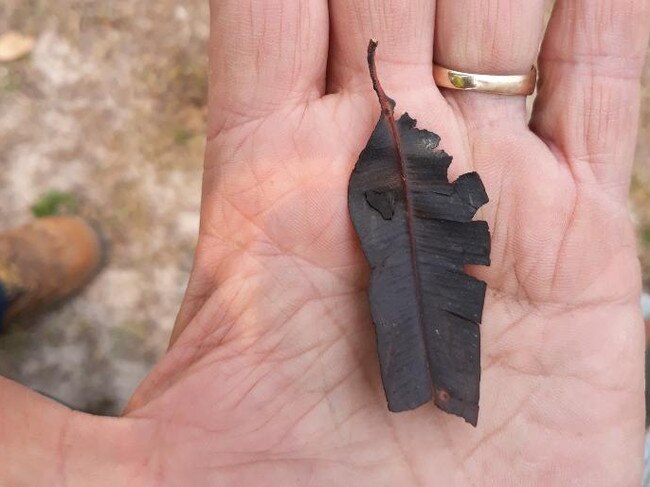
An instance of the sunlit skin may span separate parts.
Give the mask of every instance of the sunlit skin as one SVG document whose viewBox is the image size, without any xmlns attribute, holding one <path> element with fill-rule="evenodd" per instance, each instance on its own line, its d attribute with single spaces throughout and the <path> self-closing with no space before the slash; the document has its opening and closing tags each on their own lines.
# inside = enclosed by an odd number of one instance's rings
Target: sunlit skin
<svg viewBox="0 0 650 487">
<path fill-rule="evenodd" d="M 100 418 L 69 411 L 9 381 L 0 382 L 0 486 L 356 486 L 631 486 L 640 484 L 643 445 L 643 324 L 639 309 L 640 275 L 626 203 L 639 111 L 639 80 L 650 27 L 650 0 L 559 0 L 540 53 L 541 86 L 529 126 L 524 98 L 437 90 L 431 78 L 431 61 L 463 71 L 498 74 L 526 73 L 535 61 L 543 33 L 544 1 L 465 0 L 409 0 L 270 0 L 212 0 L 209 117 L 200 235 L 193 273 L 168 352 L 136 391 L 123 418 Z M 383 394 L 366 294 L 368 270 L 347 214 L 348 176 L 380 113 L 365 64 L 366 45 L 370 37 L 378 39 L 377 66 L 385 91 L 397 102 L 396 115 L 408 110 L 421 126 L 442 135 L 441 147 L 454 156 L 451 176 L 478 170 L 491 200 L 476 217 L 488 221 L 492 236 L 492 266 L 467 270 L 488 283 L 482 331 L 482 380 L 478 428 L 427 404 L 412 412 L 389 414 Z"/>
</svg>

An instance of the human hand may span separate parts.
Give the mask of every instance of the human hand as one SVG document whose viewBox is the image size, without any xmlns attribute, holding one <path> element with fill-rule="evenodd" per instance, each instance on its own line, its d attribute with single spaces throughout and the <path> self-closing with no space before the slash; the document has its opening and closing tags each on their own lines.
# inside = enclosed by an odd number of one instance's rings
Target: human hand
<svg viewBox="0 0 650 487">
<path fill-rule="evenodd" d="M 55 430 L 60 477 L 84 485 L 92 475 L 93 485 L 218 486 L 376 486 L 639 485 L 643 436 L 643 329 L 639 306 L 640 281 L 633 234 L 626 206 L 639 106 L 639 80 L 650 24 L 649 0 L 559 0 L 540 54 L 541 86 L 529 129 L 524 98 L 437 90 L 431 76 L 431 61 L 462 71 L 501 74 L 525 73 L 535 61 L 543 27 L 544 1 L 472 0 L 434 0 L 267 0 L 213 0 L 209 123 L 200 236 L 190 285 L 176 324 L 170 349 L 133 397 L 124 419 L 93 418 L 56 409 Z M 366 292 L 368 271 L 346 209 L 349 174 L 380 113 L 367 73 L 365 50 L 369 37 L 378 38 L 377 65 L 385 90 L 397 102 L 396 113 L 409 112 L 422 127 L 442 135 L 441 147 L 454 156 L 451 178 L 473 169 L 481 175 L 491 201 L 477 216 L 489 223 L 492 235 L 492 267 L 470 270 L 488 284 L 482 329 L 482 378 L 479 423 L 476 429 L 428 404 L 410 413 L 388 413 L 381 385 Z M 25 395 L 31 415 L 55 415 L 55 406 Z M 12 384 L 3 384 L 14 394 L 26 394 Z M 101 455 L 89 444 L 101 438 Z"/>
</svg>

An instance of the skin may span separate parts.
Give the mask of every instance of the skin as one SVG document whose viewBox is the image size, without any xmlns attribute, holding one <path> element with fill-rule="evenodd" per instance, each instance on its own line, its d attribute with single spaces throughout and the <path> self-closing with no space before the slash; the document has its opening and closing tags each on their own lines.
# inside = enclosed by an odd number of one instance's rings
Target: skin
<svg viewBox="0 0 650 487">
<path fill-rule="evenodd" d="M 640 275 L 626 203 L 639 111 L 639 81 L 650 24 L 650 0 L 558 0 L 540 52 L 541 86 L 529 125 L 524 98 L 437 90 L 431 78 L 431 60 L 462 71 L 504 74 L 526 72 L 536 59 L 543 34 L 543 1 L 473 0 L 329 0 L 213 0 L 209 121 L 200 236 L 192 276 L 168 351 L 134 395 L 123 418 L 99 418 L 68 410 L 6 380 L 0 381 L 0 485 L 17 486 L 401 486 L 637 486 L 640 482 L 644 431 L 643 372 L 644 332 L 639 307 Z M 492 235 L 492 267 L 467 270 L 488 283 L 482 334 L 481 411 L 476 429 L 428 404 L 410 413 L 388 414 L 382 392 L 366 292 L 368 270 L 347 214 L 348 176 L 380 113 L 365 66 L 365 49 L 370 36 L 380 41 L 376 62 L 385 91 L 397 101 L 397 115 L 406 110 L 423 126 L 442 135 L 442 148 L 453 154 L 452 177 L 471 170 L 479 171 L 491 200 L 477 217 L 488 221 Z"/>
</svg>

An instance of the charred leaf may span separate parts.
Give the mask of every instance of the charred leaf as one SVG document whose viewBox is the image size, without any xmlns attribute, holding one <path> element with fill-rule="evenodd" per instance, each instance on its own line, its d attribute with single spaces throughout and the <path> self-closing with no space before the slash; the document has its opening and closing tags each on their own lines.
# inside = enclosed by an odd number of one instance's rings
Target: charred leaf
<svg viewBox="0 0 650 487">
<path fill-rule="evenodd" d="M 368 60 L 372 82 L 382 109 L 381 116 L 352 173 L 349 185 L 349 207 L 352 220 L 372 270 L 369 292 L 372 317 L 375 325 L 382 378 L 389 409 L 395 412 L 413 409 L 433 399 L 440 409 L 462 417 L 473 426 L 477 424 L 480 375 L 480 328 L 486 284 L 464 273 L 465 264 L 489 265 L 490 241 L 487 222 L 472 220 L 477 210 L 489 200 L 481 180 L 476 172 L 461 175 L 454 183 L 449 183 L 447 173 L 452 157 L 438 148 L 441 138 L 434 133 L 416 128 L 416 121 L 405 112 L 397 121 L 394 116 L 395 102 L 385 95 L 377 76 L 374 55 L 378 43 L 371 41 L 368 50 Z"/>
</svg>

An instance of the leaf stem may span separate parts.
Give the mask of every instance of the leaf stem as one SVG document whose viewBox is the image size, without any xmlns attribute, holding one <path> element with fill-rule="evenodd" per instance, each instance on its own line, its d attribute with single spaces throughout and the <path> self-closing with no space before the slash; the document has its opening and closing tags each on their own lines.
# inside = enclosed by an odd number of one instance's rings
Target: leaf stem
<svg viewBox="0 0 650 487">
<path fill-rule="evenodd" d="M 370 39 L 367 52 L 367 57 L 371 80 L 372 80 L 373 88 L 377 94 L 380 104 L 382 110 L 387 117 L 394 117 L 394 102 L 386 94 L 379 80 L 377 73 L 375 58 L 375 53 L 379 42 L 375 39 Z"/>
</svg>

